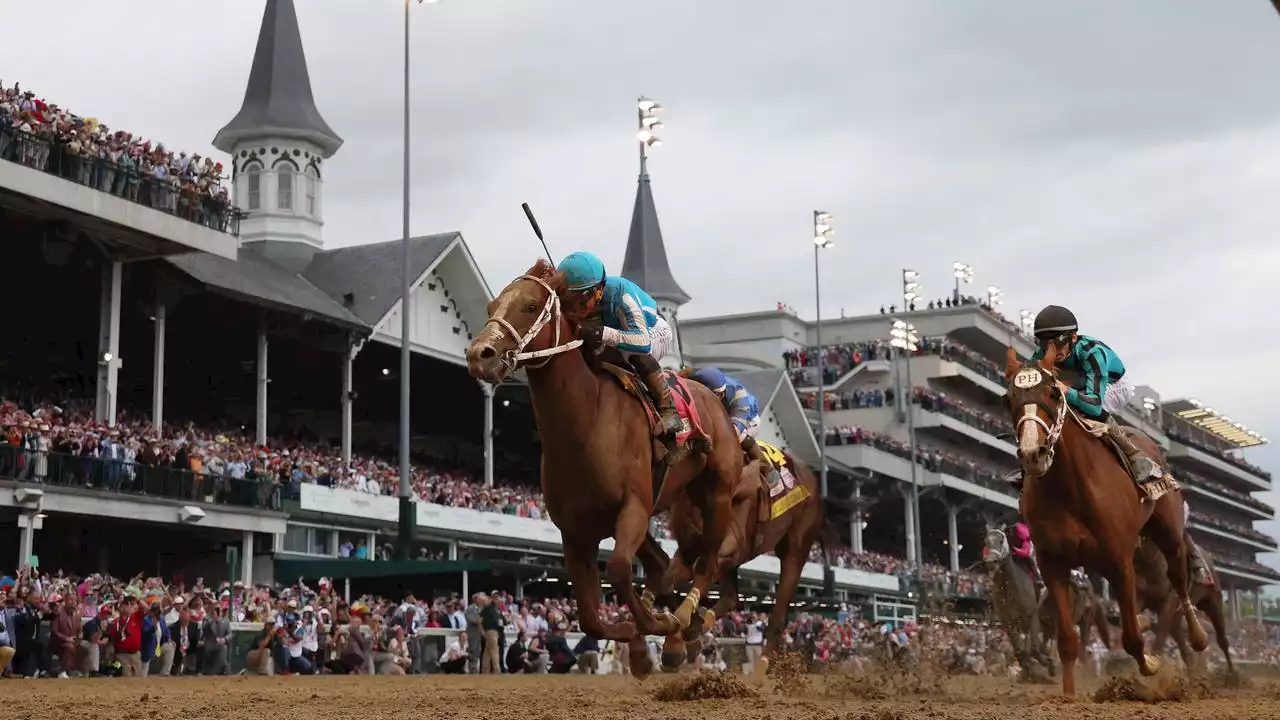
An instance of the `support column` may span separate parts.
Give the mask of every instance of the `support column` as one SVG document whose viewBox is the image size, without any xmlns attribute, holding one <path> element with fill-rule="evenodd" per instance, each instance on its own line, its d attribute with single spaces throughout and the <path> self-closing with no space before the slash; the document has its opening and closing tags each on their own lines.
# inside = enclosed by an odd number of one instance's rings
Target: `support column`
<svg viewBox="0 0 1280 720">
<path fill-rule="evenodd" d="M 351 597 L 350 578 L 344 578 L 344 589 L 343 593 L 344 601 L 349 605 L 351 601 Z"/>
<path fill-rule="evenodd" d="M 267 437 L 267 413 L 269 377 L 268 372 L 268 341 L 265 329 L 259 329 L 257 337 L 257 348 L 256 365 L 257 377 L 255 423 L 255 442 L 259 445 L 265 445 Z"/>
<path fill-rule="evenodd" d="M 121 302 L 122 264 L 117 260 L 103 265 L 103 271 L 100 304 L 100 322 L 97 367 L 97 394 L 94 419 L 114 427 L 116 422 L 118 371 L 120 366 L 119 345 Z"/>
<path fill-rule="evenodd" d="M 373 532 L 369 532 L 366 537 L 367 560 L 372 561 L 376 560 L 377 556 L 377 549 L 376 545 L 377 539 L 377 535 Z"/>
<path fill-rule="evenodd" d="M 1255 623 L 1261 625 L 1264 619 L 1263 606 L 1263 597 L 1260 588 L 1254 590 L 1255 612 Z"/>
<path fill-rule="evenodd" d="M 331 533 L 330 556 L 335 558 L 340 557 L 339 552 L 339 548 L 341 543 L 339 530 L 332 530 Z"/>
<path fill-rule="evenodd" d="M 344 355 L 342 371 L 341 426 L 341 456 L 344 463 L 350 463 L 352 455 L 353 411 L 354 397 L 354 362 L 358 347 L 349 341 L 347 349 Z"/>
<path fill-rule="evenodd" d="M 951 572 L 959 572 L 960 566 L 959 560 L 958 525 L 957 519 L 958 513 L 958 508 L 953 505 L 948 505 L 947 510 L 948 532 L 948 540 L 950 564 L 950 568 Z"/>
<path fill-rule="evenodd" d="M 31 556 L 35 554 L 34 545 L 34 536 L 36 530 L 42 529 L 42 519 L 38 517 L 39 511 L 24 512 L 18 516 L 18 524 L 20 531 L 18 554 L 18 563 L 14 566 L 20 568 L 30 561 Z"/>
<path fill-rule="evenodd" d="M 461 595 L 464 603 L 470 602 L 469 572 L 465 570 L 462 573 L 462 590 Z"/>
<path fill-rule="evenodd" d="M 863 537 L 864 509 L 860 501 L 862 486 L 861 482 L 855 481 L 852 496 L 855 501 L 855 509 L 852 517 L 850 529 L 851 535 L 851 546 L 853 551 L 860 554 L 864 552 Z"/>
<path fill-rule="evenodd" d="M 458 551 L 459 549 L 457 541 L 449 541 L 447 548 L 447 559 L 452 562 L 457 561 L 458 559 Z"/>
<path fill-rule="evenodd" d="M 1233 587 L 1229 589 L 1229 602 L 1231 619 L 1235 622 L 1240 622 L 1240 615 L 1239 592 L 1237 588 Z"/>
<path fill-rule="evenodd" d="M 151 419 L 152 425 L 159 429 L 163 424 L 165 368 L 165 346 L 166 338 L 167 306 L 164 301 L 157 299 L 154 314 L 154 349 L 153 372 L 153 397 Z"/>
<path fill-rule="evenodd" d="M 917 543 L 916 535 L 917 527 L 913 504 L 910 489 L 899 489 L 904 499 L 904 527 L 906 534 L 906 555 L 908 562 L 914 564 L 919 561 L 916 553 Z"/>
<path fill-rule="evenodd" d="M 481 387 L 484 397 L 484 436 L 483 440 L 484 456 L 484 479 L 486 487 L 492 488 L 494 484 L 494 401 L 495 389 L 494 385 L 482 382 Z"/>
<path fill-rule="evenodd" d="M 240 581 L 243 582 L 246 588 L 253 588 L 253 582 L 254 531 L 244 531 L 242 540 Z"/>
</svg>

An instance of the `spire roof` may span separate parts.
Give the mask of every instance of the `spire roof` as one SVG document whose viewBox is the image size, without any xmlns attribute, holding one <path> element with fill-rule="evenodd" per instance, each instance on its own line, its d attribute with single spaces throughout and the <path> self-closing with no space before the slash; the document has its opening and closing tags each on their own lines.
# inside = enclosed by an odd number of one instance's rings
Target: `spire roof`
<svg viewBox="0 0 1280 720">
<path fill-rule="evenodd" d="M 293 0 L 267 0 L 242 107 L 237 115 L 216 134 L 213 145 L 228 153 L 242 140 L 265 136 L 274 136 L 306 140 L 319 146 L 326 157 L 333 154 L 344 142 L 326 123 L 315 105 Z"/>
<path fill-rule="evenodd" d="M 621 274 L 638 285 L 655 299 L 668 300 L 678 305 L 686 304 L 691 298 L 679 285 L 673 277 L 670 269 L 653 197 L 649 175 L 642 169 L 638 185 L 628 241 Z"/>
</svg>

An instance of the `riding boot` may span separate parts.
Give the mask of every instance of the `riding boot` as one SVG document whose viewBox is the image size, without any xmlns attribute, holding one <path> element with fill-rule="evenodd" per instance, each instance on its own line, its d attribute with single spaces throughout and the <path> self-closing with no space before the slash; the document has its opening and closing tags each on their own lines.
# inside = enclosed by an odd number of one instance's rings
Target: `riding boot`
<svg viewBox="0 0 1280 720">
<path fill-rule="evenodd" d="M 771 497 L 781 481 L 781 477 L 777 469 L 765 455 L 755 439 L 748 436 L 741 443 L 742 449 L 751 461 L 758 461 L 764 474 Z"/>
<path fill-rule="evenodd" d="M 1134 444 L 1133 440 L 1117 422 L 1113 417 L 1108 417 L 1106 424 L 1108 436 L 1112 439 L 1126 456 L 1131 464 L 1133 477 L 1139 483 L 1144 482 L 1149 478 L 1158 478 L 1163 476 L 1163 472 L 1159 466 Z"/>
<path fill-rule="evenodd" d="M 1212 586 L 1214 583 L 1206 561 L 1200 548 L 1187 535 L 1186 540 L 1191 551 L 1190 558 L 1190 566 L 1193 582 L 1201 585 Z"/>
<path fill-rule="evenodd" d="M 679 416 L 669 387 L 657 361 L 651 355 L 636 355 L 631 358 L 631 365 L 641 377 L 659 414 L 659 435 L 674 436 L 683 429 L 683 422 Z"/>
</svg>

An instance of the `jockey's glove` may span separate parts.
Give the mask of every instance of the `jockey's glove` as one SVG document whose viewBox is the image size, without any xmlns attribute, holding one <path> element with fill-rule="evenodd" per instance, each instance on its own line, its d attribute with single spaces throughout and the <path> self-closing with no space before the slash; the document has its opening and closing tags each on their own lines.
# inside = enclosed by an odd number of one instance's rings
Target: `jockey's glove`
<svg viewBox="0 0 1280 720">
<path fill-rule="evenodd" d="M 602 323 L 589 321 L 582 324 L 579 330 L 579 336 L 585 345 L 592 347 L 599 347 L 603 341 L 603 327 Z"/>
</svg>

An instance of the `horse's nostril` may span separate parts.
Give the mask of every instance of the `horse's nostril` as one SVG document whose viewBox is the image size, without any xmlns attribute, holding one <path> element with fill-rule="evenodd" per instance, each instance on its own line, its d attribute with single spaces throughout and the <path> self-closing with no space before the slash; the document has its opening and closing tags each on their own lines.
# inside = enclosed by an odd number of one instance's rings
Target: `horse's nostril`
<svg viewBox="0 0 1280 720">
<path fill-rule="evenodd" d="M 491 346 L 487 345 L 480 348 L 478 355 L 479 359 L 484 360 L 493 360 L 497 355 L 497 351 Z"/>
</svg>

